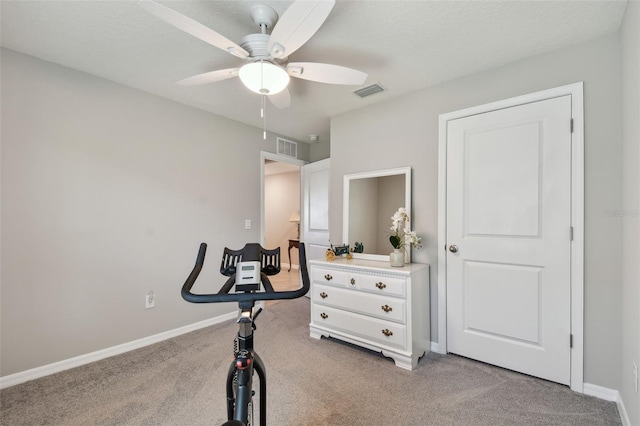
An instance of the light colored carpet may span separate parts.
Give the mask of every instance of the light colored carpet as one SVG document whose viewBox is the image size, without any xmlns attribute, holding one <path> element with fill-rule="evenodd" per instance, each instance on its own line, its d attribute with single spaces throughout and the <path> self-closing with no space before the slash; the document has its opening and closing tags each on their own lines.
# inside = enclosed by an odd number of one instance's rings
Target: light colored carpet
<svg viewBox="0 0 640 426">
<path fill-rule="evenodd" d="M 430 354 L 422 358 L 416 371 L 408 371 L 395 367 L 393 362 L 375 353 L 330 339 L 314 340 L 308 336 L 309 299 L 301 299 L 271 303 L 257 320 L 256 349 L 266 364 L 268 383 L 268 424 L 274 425 L 620 425 L 616 404 L 572 392 L 569 388 L 452 355 Z M 224 386 L 232 352 L 232 341 L 237 331 L 235 322 L 227 322 L 88 365 L 2 390 L 0 424 L 6 425 L 221 425 L 226 419 Z"/>
</svg>

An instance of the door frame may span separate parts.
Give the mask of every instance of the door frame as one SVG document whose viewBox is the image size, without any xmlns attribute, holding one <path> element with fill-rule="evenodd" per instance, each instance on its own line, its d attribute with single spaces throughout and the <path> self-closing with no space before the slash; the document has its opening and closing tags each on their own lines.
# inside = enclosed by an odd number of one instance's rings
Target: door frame
<svg viewBox="0 0 640 426">
<path fill-rule="evenodd" d="M 447 261 L 446 253 L 447 237 L 446 233 L 447 219 L 447 168 L 447 125 L 448 121 L 562 96 L 571 95 L 571 110 L 573 130 L 571 136 L 571 222 L 573 229 L 573 238 L 571 242 L 571 263 L 570 267 L 571 281 L 570 285 L 571 293 L 571 331 L 573 343 L 570 353 L 570 386 L 572 390 L 583 393 L 584 337 L 584 186 L 584 129 L 583 82 L 571 84 L 444 114 L 439 115 L 438 204 L 438 274 L 437 278 L 438 294 L 438 342 L 433 351 L 443 354 L 447 354 Z M 445 255 L 440 251 L 445 249 Z"/>
<path fill-rule="evenodd" d="M 301 167 L 309 162 L 303 160 L 299 160 L 294 158 L 265 151 L 261 151 L 260 160 L 260 177 L 261 181 L 260 188 L 260 244 L 264 246 L 265 242 L 265 172 L 264 168 L 265 160 L 270 160 L 292 164 Z M 302 173 L 300 173 L 300 180 L 301 188 L 300 199 L 302 208 Z"/>
</svg>

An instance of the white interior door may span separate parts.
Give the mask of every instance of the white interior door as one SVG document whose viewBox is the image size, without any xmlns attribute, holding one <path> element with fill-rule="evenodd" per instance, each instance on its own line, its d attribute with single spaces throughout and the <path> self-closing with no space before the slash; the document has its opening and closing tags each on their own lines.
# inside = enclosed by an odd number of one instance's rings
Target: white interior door
<svg viewBox="0 0 640 426">
<path fill-rule="evenodd" d="M 316 162 L 301 167 L 303 186 L 303 208 L 301 220 L 301 241 L 305 243 L 307 258 L 312 259 L 323 258 L 326 250 L 330 247 L 329 226 L 329 184 L 330 158 Z"/>
<path fill-rule="evenodd" d="M 564 384 L 570 384 L 571 282 L 571 96 L 563 96 L 449 121 L 447 128 L 446 224 L 447 254 L 447 351 Z"/>
</svg>

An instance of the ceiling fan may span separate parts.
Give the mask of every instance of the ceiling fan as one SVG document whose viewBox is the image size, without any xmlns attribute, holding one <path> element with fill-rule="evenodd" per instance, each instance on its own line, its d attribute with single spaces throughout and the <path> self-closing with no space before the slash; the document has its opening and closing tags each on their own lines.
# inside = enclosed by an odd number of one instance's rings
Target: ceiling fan
<svg viewBox="0 0 640 426">
<path fill-rule="evenodd" d="M 316 82 L 345 85 L 362 85 L 368 77 L 366 73 L 346 67 L 331 64 L 308 62 L 289 62 L 289 57 L 312 37 L 324 22 L 335 4 L 335 0 L 295 0 L 279 19 L 274 9 L 265 5 L 255 5 L 251 7 L 251 19 L 262 31 L 258 34 L 250 34 L 244 37 L 239 45 L 228 39 L 215 31 L 176 11 L 151 0 L 141 0 L 137 3 L 148 12 L 176 27 L 204 41 L 241 59 L 245 59 L 247 63 L 239 67 L 212 71 L 179 81 L 178 84 L 188 86 L 211 83 L 237 77 L 252 91 L 262 95 L 266 95 L 274 106 L 279 109 L 290 107 L 291 97 L 288 88 L 289 76 Z M 267 29 L 272 29 L 271 34 L 267 34 Z"/>
</svg>

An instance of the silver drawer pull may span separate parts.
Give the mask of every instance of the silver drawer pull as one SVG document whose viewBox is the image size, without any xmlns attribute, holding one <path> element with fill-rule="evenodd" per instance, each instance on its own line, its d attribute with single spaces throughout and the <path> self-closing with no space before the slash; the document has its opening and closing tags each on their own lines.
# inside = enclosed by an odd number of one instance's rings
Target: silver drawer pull
<svg viewBox="0 0 640 426">
<path fill-rule="evenodd" d="M 328 318 L 328 315 L 327 314 L 323 312 L 323 313 L 320 314 L 320 316 L 323 320 L 324 319 Z"/>
<path fill-rule="evenodd" d="M 328 297 L 328 294 L 324 292 L 321 292 L 320 294 L 321 298 L 325 299 L 326 298 Z"/>
<path fill-rule="evenodd" d="M 384 312 L 388 312 L 387 313 L 392 311 L 392 307 L 388 306 L 390 305 L 384 304 L 386 305 L 381 306 L 381 308 Z"/>
<path fill-rule="evenodd" d="M 388 329 L 383 329 L 381 333 L 388 337 L 389 337 L 393 335 L 393 332 Z"/>
<path fill-rule="evenodd" d="M 350 284 L 353 285 L 357 284 L 356 283 L 355 278 L 351 278 L 350 280 Z"/>
<path fill-rule="evenodd" d="M 324 276 L 325 280 L 329 281 L 333 279 L 333 277 L 329 274 L 327 274 Z"/>
<path fill-rule="evenodd" d="M 386 284 L 382 283 L 383 282 L 379 282 L 374 285 L 377 287 L 377 288 L 382 290 L 382 289 L 386 288 Z"/>
</svg>

